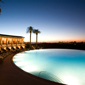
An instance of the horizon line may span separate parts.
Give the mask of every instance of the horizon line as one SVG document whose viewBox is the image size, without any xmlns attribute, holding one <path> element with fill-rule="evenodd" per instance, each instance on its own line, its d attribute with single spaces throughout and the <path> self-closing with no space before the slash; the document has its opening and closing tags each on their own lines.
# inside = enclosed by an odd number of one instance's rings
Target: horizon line
<svg viewBox="0 0 85 85">
<path fill-rule="evenodd" d="M 38 43 L 57 43 L 61 42 L 64 43 L 75 42 L 84 42 L 85 44 L 85 41 L 63 41 L 51 42 L 53 41 L 49 42 L 47 41 L 48 42 L 43 41 L 45 42 L 37 42 Z M 26 42 L 31 43 L 29 42 L 31 41 L 23 41 Z M 35 42 L 31 42 L 32 43 L 37 43 Z"/>
</svg>

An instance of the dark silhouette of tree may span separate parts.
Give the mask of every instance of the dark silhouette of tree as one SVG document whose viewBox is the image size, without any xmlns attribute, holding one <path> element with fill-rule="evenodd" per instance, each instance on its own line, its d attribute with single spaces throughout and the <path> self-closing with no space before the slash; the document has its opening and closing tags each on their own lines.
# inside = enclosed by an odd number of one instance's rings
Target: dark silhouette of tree
<svg viewBox="0 0 85 85">
<path fill-rule="evenodd" d="M 31 26 L 27 28 L 27 34 L 29 31 L 30 35 L 30 49 L 31 47 L 31 34 L 33 31 L 33 27 Z"/>
<path fill-rule="evenodd" d="M 37 29 L 34 29 L 33 32 L 34 33 L 36 34 L 36 49 L 37 47 L 37 43 L 38 37 L 38 33 L 39 33 L 41 32 Z"/>
<path fill-rule="evenodd" d="M 5 3 L 1 0 L 0 0 L 0 2 Z"/>
<path fill-rule="evenodd" d="M 1 0 L 0 0 L 0 2 L 5 3 Z M 0 16 L 1 14 L 1 8 L 0 9 Z M 1 4 L 0 6 L 1 7 Z"/>
<path fill-rule="evenodd" d="M 0 7 L 0 11 L 1 13 L 1 9 Z"/>
</svg>

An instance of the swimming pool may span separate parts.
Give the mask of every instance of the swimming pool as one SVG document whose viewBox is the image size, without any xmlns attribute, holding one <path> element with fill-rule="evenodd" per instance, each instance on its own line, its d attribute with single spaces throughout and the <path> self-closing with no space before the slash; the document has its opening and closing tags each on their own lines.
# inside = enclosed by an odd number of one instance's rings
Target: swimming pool
<svg viewBox="0 0 85 85">
<path fill-rule="evenodd" d="M 36 50 L 24 51 L 26 52 L 16 54 L 13 58 L 13 61 L 15 65 L 19 67 L 19 68 L 36 76 L 46 79 L 56 82 L 62 83 L 70 85 L 85 85 L 85 77 L 84 79 L 85 75 L 85 51 L 81 50 L 77 50 L 65 49 L 39 49 L 41 50 Z"/>
</svg>

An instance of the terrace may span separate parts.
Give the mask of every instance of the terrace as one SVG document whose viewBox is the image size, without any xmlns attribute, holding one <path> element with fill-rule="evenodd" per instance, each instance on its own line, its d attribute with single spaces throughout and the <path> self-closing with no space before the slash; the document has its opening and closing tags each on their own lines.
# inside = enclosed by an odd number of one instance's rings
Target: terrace
<svg viewBox="0 0 85 85">
<path fill-rule="evenodd" d="M 3 50 L 7 51 L 7 49 L 11 50 L 16 49 L 14 50 L 25 48 L 24 39 L 24 37 L 20 36 L 6 35 L 0 34 L 0 52 L 4 51 Z"/>
</svg>

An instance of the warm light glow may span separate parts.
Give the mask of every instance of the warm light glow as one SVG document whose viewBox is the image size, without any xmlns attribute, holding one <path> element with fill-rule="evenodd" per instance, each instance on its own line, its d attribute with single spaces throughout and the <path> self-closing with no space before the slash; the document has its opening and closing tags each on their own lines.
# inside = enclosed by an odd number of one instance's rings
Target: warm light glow
<svg viewBox="0 0 85 85">
<path fill-rule="evenodd" d="M 6 41 L 6 38 L 3 38 L 1 39 Z"/>
<path fill-rule="evenodd" d="M 7 39 L 10 41 L 13 39 L 9 38 Z"/>
<path fill-rule="evenodd" d="M 6 50 L 6 47 L 3 48 Z"/>
</svg>

